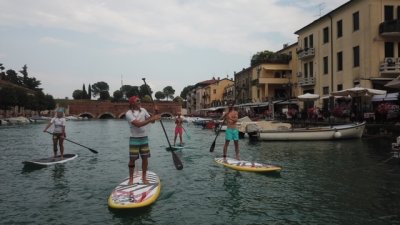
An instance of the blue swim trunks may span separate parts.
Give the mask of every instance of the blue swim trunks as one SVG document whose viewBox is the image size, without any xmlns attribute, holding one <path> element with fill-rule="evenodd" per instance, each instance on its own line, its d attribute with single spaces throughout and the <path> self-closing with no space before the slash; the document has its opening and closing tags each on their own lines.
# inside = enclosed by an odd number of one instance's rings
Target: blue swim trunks
<svg viewBox="0 0 400 225">
<path fill-rule="evenodd" d="M 233 140 L 235 141 L 239 140 L 239 134 L 238 129 L 228 128 L 227 129 L 225 132 L 225 139 L 229 141 Z"/>
</svg>

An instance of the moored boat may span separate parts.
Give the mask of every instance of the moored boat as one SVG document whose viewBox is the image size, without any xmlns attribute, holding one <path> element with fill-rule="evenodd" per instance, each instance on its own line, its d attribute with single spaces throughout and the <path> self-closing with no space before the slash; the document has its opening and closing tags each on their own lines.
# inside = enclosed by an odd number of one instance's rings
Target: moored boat
<svg viewBox="0 0 400 225">
<path fill-rule="evenodd" d="M 332 140 L 344 139 L 357 138 L 361 138 L 365 128 L 365 122 L 361 123 L 358 123 L 339 125 L 319 127 L 301 128 L 289 128 L 282 126 L 277 129 L 273 130 L 258 130 L 255 135 L 258 140 L 275 141 L 309 141 Z"/>
</svg>

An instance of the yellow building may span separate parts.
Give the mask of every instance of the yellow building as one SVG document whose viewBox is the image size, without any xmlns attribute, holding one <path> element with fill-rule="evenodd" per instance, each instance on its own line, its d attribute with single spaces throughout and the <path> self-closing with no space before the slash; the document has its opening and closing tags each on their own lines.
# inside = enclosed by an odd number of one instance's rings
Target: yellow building
<svg viewBox="0 0 400 225">
<path fill-rule="evenodd" d="M 292 58 L 292 54 L 295 54 L 296 44 L 289 46 L 285 45 L 283 49 L 276 53 L 271 54 L 268 56 L 257 59 L 252 58 L 251 66 L 235 74 L 236 91 L 238 92 L 238 103 L 248 103 L 265 102 L 271 100 L 284 99 L 288 99 L 294 94 L 293 89 L 296 81 L 296 77 L 292 75 L 292 69 L 297 69 L 292 63 L 296 64 L 297 59 L 293 62 Z"/>
<path fill-rule="evenodd" d="M 299 73 L 298 90 L 299 94 L 308 93 L 316 93 L 324 97 L 328 97 L 329 93 L 357 86 L 380 89 L 384 89 L 383 85 L 389 81 L 400 75 L 400 0 L 353 0 L 346 3 L 304 27 L 295 32 L 298 36 L 298 47 L 297 54 L 299 62 L 298 67 Z M 328 107 L 328 98 L 323 102 L 321 101 L 317 104 L 323 104 L 324 108 Z"/>
<path fill-rule="evenodd" d="M 223 101 L 224 93 L 227 87 L 233 85 L 234 81 L 231 79 L 226 78 L 222 79 L 221 80 L 218 76 L 217 81 L 213 83 L 208 85 L 209 86 L 204 87 L 204 93 L 203 97 L 204 101 L 204 108 L 206 108 L 218 106 L 227 105 L 227 104 L 228 103 Z"/>
</svg>

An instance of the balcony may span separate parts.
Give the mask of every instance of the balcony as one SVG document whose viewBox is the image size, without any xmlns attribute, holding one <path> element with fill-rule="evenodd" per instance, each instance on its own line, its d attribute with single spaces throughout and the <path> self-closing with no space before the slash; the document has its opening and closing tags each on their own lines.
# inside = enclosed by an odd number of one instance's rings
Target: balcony
<svg viewBox="0 0 400 225">
<path fill-rule="evenodd" d="M 399 58 L 388 57 L 383 60 L 385 61 L 380 64 L 380 74 L 383 75 L 394 75 L 389 77 L 394 77 L 400 74 L 400 58 Z"/>
<path fill-rule="evenodd" d="M 297 51 L 298 57 L 300 60 L 304 60 L 312 58 L 315 56 L 315 48 L 306 48 L 304 49 L 300 49 Z"/>
<path fill-rule="evenodd" d="M 400 37 L 400 19 L 396 20 L 385 21 L 379 25 L 379 34 L 384 37 L 389 37 L 393 38 L 394 36 L 396 38 Z"/>
<path fill-rule="evenodd" d="M 302 78 L 298 78 L 298 85 L 301 86 L 314 86 L 316 81 L 316 78 L 314 77 L 306 77 Z"/>
</svg>

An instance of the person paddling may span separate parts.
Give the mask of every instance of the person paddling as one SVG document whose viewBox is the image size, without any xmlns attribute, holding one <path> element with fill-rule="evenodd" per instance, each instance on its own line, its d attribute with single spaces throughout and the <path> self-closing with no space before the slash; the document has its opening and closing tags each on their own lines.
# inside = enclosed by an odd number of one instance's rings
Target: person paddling
<svg viewBox="0 0 400 225">
<path fill-rule="evenodd" d="M 228 107 L 228 112 L 224 114 L 224 115 L 220 118 L 225 120 L 227 125 L 227 129 L 225 132 L 225 143 L 223 149 L 223 156 L 224 160 L 226 159 L 227 155 L 227 149 L 230 142 L 232 139 L 234 142 L 235 151 L 236 157 L 234 157 L 238 160 L 240 160 L 239 144 L 238 142 L 239 138 L 239 134 L 236 123 L 237 123 L 238 119 L 238 113 L 234 108 L 234 104 L 235 103 L 231 102 Z"/>
<path fill-rule="evenodd" d="M 183 146 L 182 136 L 183 132 L 183 120 L 180 113 L 177 113 L 177 117 L 175 121 L 176 126 L 175 129 L 174 146 L 175 146 L 177 137 L 179 134 L 180 142 L 180 146 Z"/>
<path fill-rule="evenodd" d="M 64 116 L 64 112 L 63 108 L 59 108 L 56 112 L 56 117 L 52 118 L 43 131 L 43 132 L 47 132 L 47 131 L 50 127 L 50 126 L 54 125 L 53 132 L 52 131 L 53 148 L 54 158 L 58 157 L 57 156 L 58 148 L 57 150 L 57 145 L 59 145 L 61 159 L 63 159 L 64 153 L 64 146 L 63 144 L 66 137 L 65 127 L 66 125 L 66 120 Z"/>
<path fill-rule="evenodd" d="M 130 128 L 131 135 L 129 141 L 129 180 L 128 184 L 132 186 L 133 180 L 133 176 L 135 165 L 135 161 L 139 158 L 139 154 L 142 159 L 142 177 L 143 183 L 147 184 L 149 183 L 146 177 L 147 170 L 148 166 L 148 159 L 150 156 L 150 150 L 148 144 L 148 133 L 146 127 L 146 125 L 157 120 L 160 120 L 161 116 L 158 114 L 152 116 L 148 113 L 146 109 L 142 108 L 140 99 L 136 96 L 129 97 L 129 105 L 130 109 L 125 113 L 126 120 L 128 121 Z"/>
</svg>

